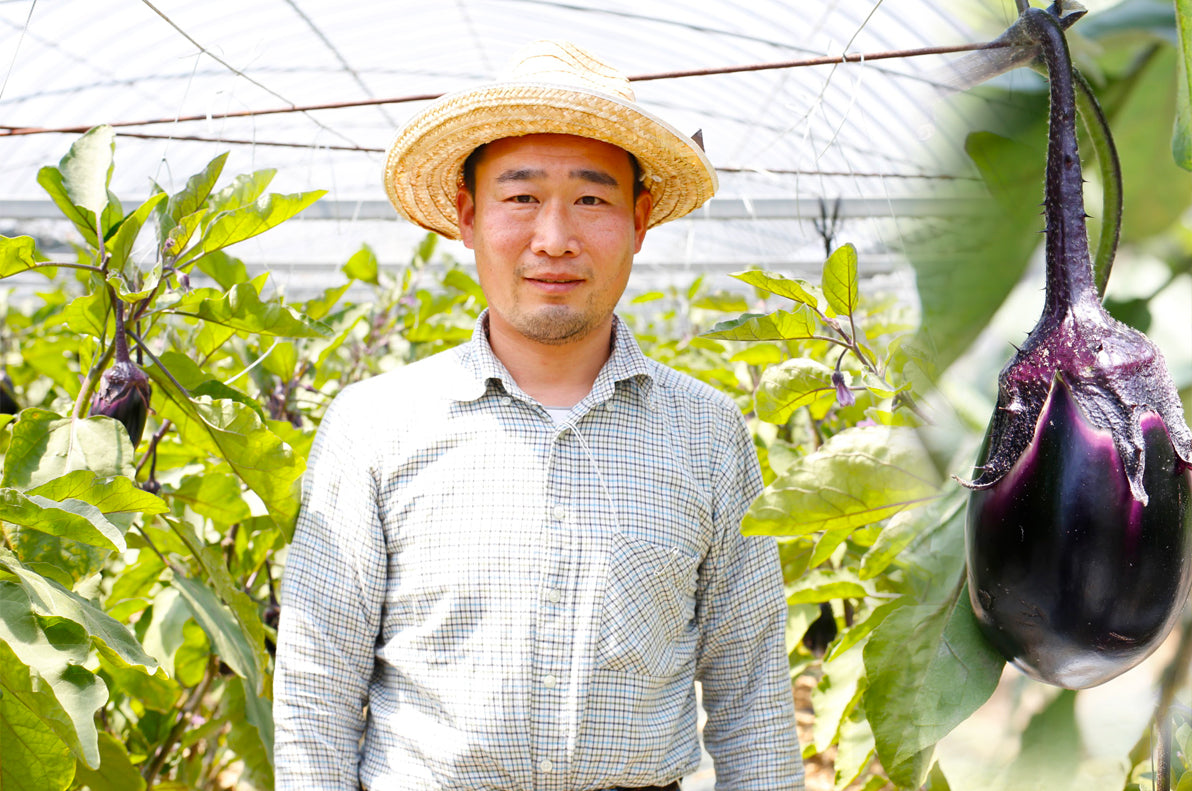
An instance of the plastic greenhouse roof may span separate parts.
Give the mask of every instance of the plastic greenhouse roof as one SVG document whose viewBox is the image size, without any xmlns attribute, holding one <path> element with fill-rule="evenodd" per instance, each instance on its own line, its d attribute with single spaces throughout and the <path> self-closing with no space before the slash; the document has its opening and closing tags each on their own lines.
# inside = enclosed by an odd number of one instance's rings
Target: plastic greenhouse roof
<svg viewBox="0 0 1192 791">
<path fill-rule="evenodd" d="M 95 3 L 90 0 L 0 0 L 0 129 L 82 129 L 102 123 L 157 122 L 119 127 L 113 189 L 127 207 L 146 197 L 153 182 L 173 192 L 217 153 L 231 150 L 224 175 L 276 168 L 271 192 L 327 189 L 328 195 L 294 222 L 233 248 L 231 252 L 299 287 L 326 277 L 365 242 L 385 263 L 401 264 L 424 232 L 396 218 L 381 185 L 383 153 L 398 126 L 427 102 L 396 100 L 456 90 L 494 78 L 519 46 L 537 38 L 561 38 L 584 46 L 631 76 L 905 50 L 976 41 L 936 0 L 753 0 L 746 2 L 475 0 L 382 3 L 353 0 L 150 0 Z M 693 216 L 650 231 L 637 268 L 666 274 L 741 269 L 752 265 L 799 270 L 822 264 L 825 246 L 815 222 L 839 202 L 837 243 L 852 240 L 861 250 L 862 266 L 876 272 L 895 264 L 900 217 L 939 211 L 929 200 L 954 153 L 935 131 L 932 78 L 947 56 L 929 55 L 634 82 L 639 102 L 685 131 L 700 129 L 722 184 L 717 197 Z M 36 182 L 37 168 L 58 162 L 78 132 L 0 133 L 0 234 L 35 234 L 48 252 L 69 255 L 53 206 Z M 229 114 L 333 104 L 352 106 L 248 115 Z M 447 247 L 458 260 L 471 260 L 466 249 Z"/>
</svg>

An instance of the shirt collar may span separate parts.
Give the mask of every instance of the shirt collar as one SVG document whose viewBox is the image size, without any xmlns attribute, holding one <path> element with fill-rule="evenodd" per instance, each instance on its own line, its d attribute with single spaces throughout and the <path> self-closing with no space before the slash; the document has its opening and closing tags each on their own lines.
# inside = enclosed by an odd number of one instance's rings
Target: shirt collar
<svg viewBox="0 0 1192 791">
<path fill-rule="evenodd" d="M 508 371 L 493 352 L 488 337 L 488 309 L 477 318 L 471 340 L 455 349 L 462 374 L 455 382 L 446 384 L 448 396 L 460 401 L 470 401 L 478 399 L 488 391 L 489 383 L 495 381 L 508 393 L 528 398 L 517 385 Z M 628 327 L 618 316 L 613 315 L 613 347 L 609 358 L 599 373 L 588 398 L 601 402 L 610 398 L 619 382 L 635 382 L 647 399 L 653 383 L 653 376 L 649 363 Z"/>
</svg>

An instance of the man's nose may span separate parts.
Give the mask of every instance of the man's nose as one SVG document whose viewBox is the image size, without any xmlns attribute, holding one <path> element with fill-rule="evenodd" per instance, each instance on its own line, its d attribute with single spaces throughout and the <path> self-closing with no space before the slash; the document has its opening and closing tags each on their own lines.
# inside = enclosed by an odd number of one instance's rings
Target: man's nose
<svg viewBox="0 0 1192 791">
<path fill-rule="evenodd" d="M 554 257 L 578 254 L 579 244 L 574 221 L 567 207 L 555 202 L 546 202 L 537 213 L 532 244 L 533 251 L 539 254 Z"/>
</svg>

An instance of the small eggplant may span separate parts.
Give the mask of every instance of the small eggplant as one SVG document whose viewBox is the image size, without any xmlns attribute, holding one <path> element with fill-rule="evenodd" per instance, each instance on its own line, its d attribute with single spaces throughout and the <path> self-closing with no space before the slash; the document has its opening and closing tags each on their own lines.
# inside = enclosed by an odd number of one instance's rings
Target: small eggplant
<svg viewBox="0 0 1192 791">
<path fill-rule="evenodd" d="M 14 384 L 6 371 L 0 368 L 0 414 L 16 414 L 20 411 L 20 407 L 15 397 Z"/>
<path fill-rule="evenodd" d="M 1192 582 L 1192 439 L 1173 383 L 1159 350 L 1142 334 L 1111 318 L 1101 304 L 1089 255 L 1075 126 L 1075 102 L 1071 65 L 1063 33 L 1052 13 L 1029 7 L 1019 21 L 1041 47 L 1052 88 L 1046 180 L 1046 295 L 1042 317 L 1000 376 L 998 401 L 972 482 L 966 529 L 969 592 L 981 630 L 1007 659 L 1033 678 L 1070 689 L 1094 686 L 1127 671 L 1156 649 L 1177 621 Z"/>
<path fill-rule="evenodd" d="M 148 375 L 131 361 L 116 361 L 103 375 L 92 399 L 90 413 L 94 415 L 104 415 L 118 420 L 125 426 L 134 448 L 138 445 L 142 437 L 147 418 L 151 396 L 151 387 Z"/>
</svg>

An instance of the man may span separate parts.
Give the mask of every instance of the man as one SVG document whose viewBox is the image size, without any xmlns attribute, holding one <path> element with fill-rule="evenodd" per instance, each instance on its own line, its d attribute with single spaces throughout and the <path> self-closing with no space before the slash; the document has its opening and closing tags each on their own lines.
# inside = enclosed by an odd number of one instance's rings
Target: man
<svg viewBox="0 0 1192 791">
<path fill-rule="evenodd" d="M 576 47 L 541 41 L 502 83 L 445 97 L 421 113 L 396 136 L 385 171 L 389 196 L 403 216 L 469 246 L 488 305 L 469 344 L 344 389 L 320 425 L 304 484 L 304 502 L 285 570 L 275 692 L 277 788 L 494 790 L 670 788 L 699 762 L 694 681 L 701 680 L 708 719 L 703 733 L 722 789 L 802 789 L 802 773 L 783 636 L 786 609 L 774 542 L 741 537 L 739 520 L 762 487 L 757 462 L 742 416 L 727 396 L 646 358 L 614 311 L 648 227 L 698 208 L 715 190 L 715 172 L 697 144 L 636 106 L 625 78 Z"/>
</svg>

